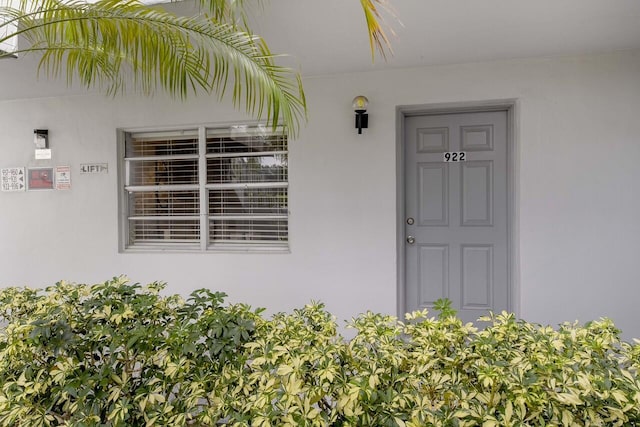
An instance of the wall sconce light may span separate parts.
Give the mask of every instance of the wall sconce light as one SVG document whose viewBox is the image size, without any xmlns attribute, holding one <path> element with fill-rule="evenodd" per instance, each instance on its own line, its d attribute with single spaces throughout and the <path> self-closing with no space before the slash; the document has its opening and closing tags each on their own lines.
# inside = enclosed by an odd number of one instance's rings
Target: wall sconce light
<svg viewBox="0 0 640 427">
<path fill-rule="evenodd" d="M 358 130 L 358 134 L 362 134 L 362 128 L 368 128 L 368 114 L 366 114 L 368 103 L 368 99 L 364 96 L 360 95 L 355 97 L 352 104 L 355 112 L 355 126 Z"/>
<path fill-rule="evenodd" d="M 52 156 L 49 146 L 48 129 L 34 129 L 35 159 L 40 160 L 50 160 Z"/>
<path fill-rule="evenodd" d="M 34 142 L 36 149 L 45 149 L 49 148 L 48 134 L 48 130 L 46 129 L 34 129 Z"/>
</svg>

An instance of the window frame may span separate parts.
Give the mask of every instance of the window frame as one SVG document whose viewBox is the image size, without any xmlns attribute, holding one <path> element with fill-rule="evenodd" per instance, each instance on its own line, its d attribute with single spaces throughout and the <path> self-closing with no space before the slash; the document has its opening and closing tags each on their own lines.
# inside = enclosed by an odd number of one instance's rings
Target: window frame
<svg viewBox="0 0 640 427">
<path fill-rule="evenodd" d="M 266 253 L 290 253 L 290 199 L 289 184 L 290 158 L 289 141 L 284 130 L 280 128 L 274 131 L 264 123 L 254 122 L 234 122 L 213 124 L 144 128 L 125 128 L 117 129 L 118 227 L 119 231 L 118 244 L 120 253 Z M 286 161 L 285 181 L 268 185 L 267 188 L 284 188 L 286 199 L 286 208 L 283 214 L 273 218 L 284 222 L 286 227 L 286 235 L 284 240 L 251 243 L 253 240 L 247 240 L 248 244 L 234 243 L 222 243 L 213 241 L 209 231 L 212 220 L 209 193 L 215 185 L 208 182 L 208 162 L 213 156 L 207 152 L 209 133 L 230 132 L 235 127 L 251 129 L 265 128 L 269 136 L 283 135 L 285 150 L 279 150 L 278 154 L 284 153 Z M 128 179 L 128 163 L 136 161 L 126 157 L 127 138 L 131 135 L 142 135 L 144 134 L 166 136 L 173 134 L 189 136 L 194 135 L 197 139 L 197 188 L 199 208 L 197 212 L 199 224 L 199 235 L 192 244 L 176 243 L 168 241 L 155 243 L 145 242 L 130 244 L 130 227 Z M 253 216 L 247 215 L 247 221 L 254 220 Z"/>
</svg>

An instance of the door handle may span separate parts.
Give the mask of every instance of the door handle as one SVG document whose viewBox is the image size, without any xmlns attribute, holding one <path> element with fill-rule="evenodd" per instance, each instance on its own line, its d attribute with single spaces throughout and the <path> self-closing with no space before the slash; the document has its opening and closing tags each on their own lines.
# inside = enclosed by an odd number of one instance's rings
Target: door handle
<svg viewBox="0 0 640 427">
<path fill-rule="evenodd" d="M 408 236 L 406 240 L 408 244 L 414 244 L 415 242 L 415 238 L 412 236 Z"/>
</svg>

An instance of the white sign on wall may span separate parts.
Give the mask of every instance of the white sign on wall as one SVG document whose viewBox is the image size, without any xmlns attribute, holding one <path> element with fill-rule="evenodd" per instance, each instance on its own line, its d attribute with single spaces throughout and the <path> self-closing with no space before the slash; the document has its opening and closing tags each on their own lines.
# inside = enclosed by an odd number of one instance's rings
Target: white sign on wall
<svg viewBox="0 0 640 427">
<path fill-rule="evenodd" d="M 12 168 L 2 168 L 0 171 L 0 187 L 1 191 L 5 192 L 26 191 L 25 172 L 24 168 L 18 167 Z"/>
<path fill-rule="evenodd" d="M 50 149 L 36 149 L 35 152 L 35 159 L 38 160 L 48 160 L 52 158 L 52 150 Z"/>
</svg>

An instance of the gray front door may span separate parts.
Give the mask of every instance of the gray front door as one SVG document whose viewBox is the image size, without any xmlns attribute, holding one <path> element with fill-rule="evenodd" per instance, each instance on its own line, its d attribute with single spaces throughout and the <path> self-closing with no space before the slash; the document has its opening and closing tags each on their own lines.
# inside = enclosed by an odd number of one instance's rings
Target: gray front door
<svg viewBox="0 0 640 427">
<path fill-rule="evenodd" d="M 405 179 L 405 215 L 403 219 L 405 234 L 405 311 L 432 307 L 433 302 L 441 298 L 449 298 L 463 321 L 473 321 L 490 311 L 499 312 L 509 308 L 508 268 L 507 147 L 507 111 L 502 111 L 410 116 L 405 119 L 404 137 Z"/>
</svg>

